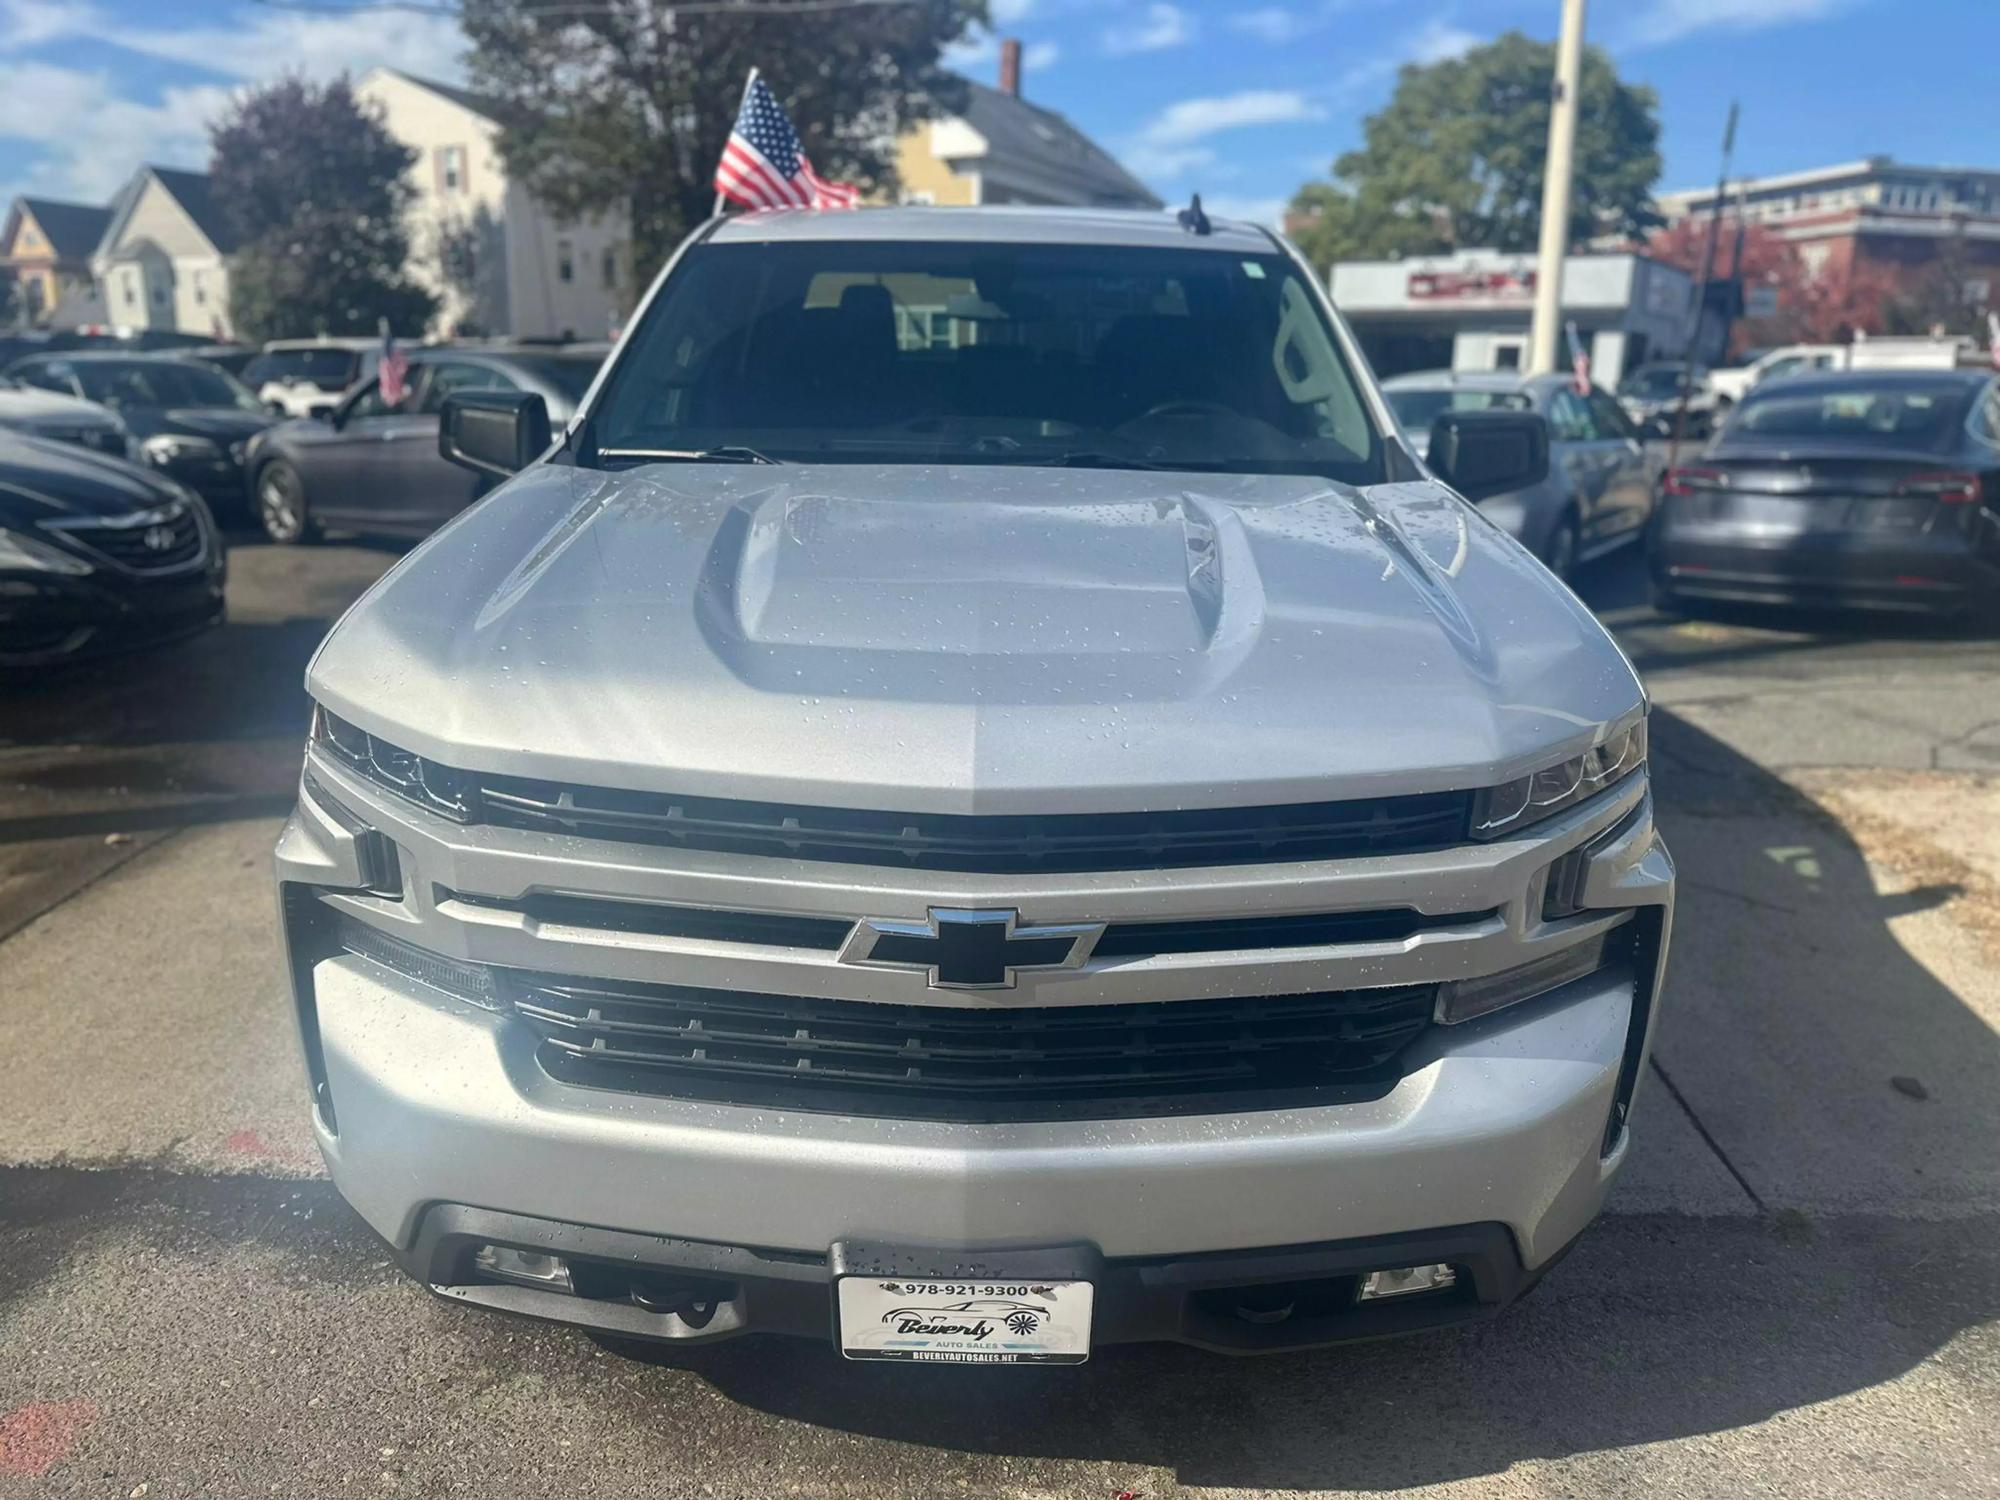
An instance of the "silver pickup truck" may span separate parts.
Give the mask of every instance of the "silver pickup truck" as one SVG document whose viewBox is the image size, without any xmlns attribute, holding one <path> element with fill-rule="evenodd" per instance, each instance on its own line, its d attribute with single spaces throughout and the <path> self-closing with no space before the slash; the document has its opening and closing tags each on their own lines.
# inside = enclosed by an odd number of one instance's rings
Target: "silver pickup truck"
<svg viewBox="0 0 2000 1500">
<path fill-rule="evenodd" d="M 446 1298 L 630 1338 L 696 1341 L 761 1330 L 830 1338 L 853 1359 L 1060 1364 L 1114 1341 L 1178 1340 L 1232 1353 L 1294 1348 L 1487 1316 L 1528 1289 L 1592 1219 L 1625 1155 L 1666 953 L 1674 872 L 1652 821 L 1643 691 L 1619 649 L 1567 589 L 1463 499 L 1533 484 L 1548 463 L 1545 426 L 1528 412 L 1446 412 L 1415 459 L 1322 287 L 1289 245 L 1261 228 L 1189 215 L 918 209 L 756 213 L 703 225 L 668 264 L 576 416 L 553 435 L 538 396 L 468 391 L 445 405 L 441 451 L 509 480 L 409 555 L 339 622 L 308 668 L 315 709 L 298 806 L 277 848 L 282 917 L 317 1135 L 337 1187 L 412 1275 Z"/>
</svg>

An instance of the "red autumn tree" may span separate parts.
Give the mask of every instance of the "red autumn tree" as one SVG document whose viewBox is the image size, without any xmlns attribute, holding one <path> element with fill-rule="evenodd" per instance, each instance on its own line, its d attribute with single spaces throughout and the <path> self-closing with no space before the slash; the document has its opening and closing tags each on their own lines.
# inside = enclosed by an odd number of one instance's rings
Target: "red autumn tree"
<svg viewBox="0 0 2000 1500">
<path fill-rule="evenodd" d="M 1838 343 L 1850 341 L 1856 332 L 1879 333 L 1891 324 L 1898 295 L 1897 283 L 1889 271 L 1866 260 L 1836 266 L 1830 262 L 1815 275 L 1793 244 L 1763 226 L 1751 224 L 1740 236 L 1734 219 L 1725 219 L 1718 240 L 1712 277 L 1719 282 L 1736 278 L 1739 243 L 1745 296 L 1761 285 L 1776 289 L 1777 311 L 1768 317 L 1738 319 L 1731 341 L 1735 351 L 1798 342 Z M 1648 255 L 1699 275 L 1707 238 L 1707 226 L 1686 219 L 1656 232 L 1646 245 Z"/>
</svg>

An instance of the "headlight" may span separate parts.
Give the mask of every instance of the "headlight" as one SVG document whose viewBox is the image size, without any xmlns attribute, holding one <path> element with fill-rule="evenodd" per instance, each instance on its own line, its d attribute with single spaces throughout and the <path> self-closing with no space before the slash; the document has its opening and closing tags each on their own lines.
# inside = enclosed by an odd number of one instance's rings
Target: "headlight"
<svg viewBox="0 0 2000 1500">
<path fill-rule="evenodd" d="M 89 574 L 94 570 L 89 563 L 25 533 L 0 528 L 0 571 L 21 570 L 80 576 Z"/>
<path fill-rule="evenodd" d="M 425 808 L 461 822 L 471 820 L 473 787 L 463 774 L 404 751 L 315 705 L 311 730 L 311 743 L 332 759 L 351 768 L 365 778 Z"/>
<path fill-rule="evenodd" d="M 139 446 L 146 461 L 155 464 L 164 464 L 185 459 L 221 459 L 221 449 L 211 440 L 199 436 L 172 434 L 156 434 L 145 439 Z"/>
<path fill-rule="evenodd" d="M 1505 836 L 1598 794 L 1644 766 L 1647 755 L 1646 721 L 1642 713 L 1621 723 L 1589 750 L 1524 777 L 1482 791 L 1475 802 L 1472 827 L 1474 837 L 1485 839 Z"/>
</svg>

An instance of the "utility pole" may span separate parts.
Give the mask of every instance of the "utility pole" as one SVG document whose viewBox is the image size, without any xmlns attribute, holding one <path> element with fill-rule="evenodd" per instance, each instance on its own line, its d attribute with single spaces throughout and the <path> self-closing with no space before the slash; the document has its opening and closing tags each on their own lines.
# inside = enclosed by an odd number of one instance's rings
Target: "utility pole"
<svg viewBox="0 0 2000 1500">
<path fill-rule="evenodd" d="M 1732 101 L 1727 119 L 1716 191 L 1713 199 L 1701 266 L 1693 294 L 1694 302 L 1692 326 L 1669 448 L 1668 465 L 1670 469 L 1677 464 L 1693 385 L 1692 377 L 1700 334 L 1706 311 L 1707 290 L 1713 273 L 1739 111 L 1738 102 Z"/>
<path fill-rule="evenodd" d="M 1574 147 L 1586 0 L 1564 0 L 1553 90 L 1539 241 L 1536 292 L 1531 330 L 1529 372 L 1540 374 L 1555 370 L 1561 311 L 1562 273 L 1567 244 L 1572 192 Z"/>
</svg>

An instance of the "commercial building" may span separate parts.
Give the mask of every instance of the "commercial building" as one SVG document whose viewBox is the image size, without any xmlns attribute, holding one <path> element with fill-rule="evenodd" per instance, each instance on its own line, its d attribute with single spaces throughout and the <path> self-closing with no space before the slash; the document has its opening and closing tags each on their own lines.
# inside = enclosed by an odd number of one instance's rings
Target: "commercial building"
<svg viewBox="0 0 2000 1500">
<path fill-rule="evenodd" d="M 1886 270 L 1893 284 L 1907 291 L 1942 272 L 1957 283 L 1946 292 L 1973 308 L 1991 307 L 2000 299 L 2000 170 L 1907 165 L 1885 155 L 1806 171 L 1731 181 L 1722 193 L 1725 224 L 1734 223 L 1739 206 L 1748 224 L 1765 228 L 1795 247 L 1808 274 L 1838 289 L 1863 266 Z M 1686 219 L 1704 224 L 1715 211 L 1716 193 L 1713 187 L 1662 194 L 1656 202 L 1671 224 Z"/>
<path fill-rule="evenodd" d="M 1448 255 L 1336 263 L 1330 275 L 1332 297 L 1382 377 L 1418 370 L 1486 371 L 1525 368 L 1537 276 L 1533 254 L 1469 250 Z M 1686 271 L 1639 254 L 1573 254 L 1564 262 L 1562 316 L 1575 324 L 1598 383 L 1613 387 L 1624 372 L 1652 358 L 1681 357 L 1688 352 L 1694 325 L 1692 279 Z M 1712 354 L 1719 329 L 1705 321 L 1697 360 Z"/>
</svg>

